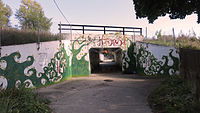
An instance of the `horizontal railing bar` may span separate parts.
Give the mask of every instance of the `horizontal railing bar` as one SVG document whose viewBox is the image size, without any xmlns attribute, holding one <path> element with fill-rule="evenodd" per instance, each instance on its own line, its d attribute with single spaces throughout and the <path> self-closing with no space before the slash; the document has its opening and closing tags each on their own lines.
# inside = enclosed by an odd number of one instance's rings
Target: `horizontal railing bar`
<svg viewBox="0 0 200 113">
<path fill-rule="evenodd" d="M 129 31 L 123 30 L 125 31 L 121 30 L 106 30 L 106 32 L 139 32 L 140 34 L 140 31 Z M 77 29 L 63 28 L 59 29 L 61 28 L 58 29 L 61 30 L 70 30 L 83 31 L 83 29 Z M 84 31 L 103 31 L 105 30 L 93 29 L 84 29 Z"/>
<path fill-rule="evenodd" d="M 94 25 L 83 25 L 69 24 L 57 24 L 60 26 L 70 26 L 74 27 L 72 26 L 76 27 L 74 26 L 79 27 L 95 27 L 108 28 L 119 28 L 132 29 L 140 29 L 140 30 L 143 28 L 133 27 L 126 27 L 112 26 L 108 26 Z"/>
</svg>

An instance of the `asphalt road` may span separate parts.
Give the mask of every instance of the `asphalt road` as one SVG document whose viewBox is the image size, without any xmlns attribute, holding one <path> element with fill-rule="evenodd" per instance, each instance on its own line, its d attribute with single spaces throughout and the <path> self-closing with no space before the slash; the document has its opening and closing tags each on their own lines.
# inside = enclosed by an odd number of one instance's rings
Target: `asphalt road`
<svg viewBox="0 0 200 113">
<path fill-rule="evenodd" d="M 127 75 L 114 73 L 112 74 L 92 74 L 91 76 L 87 77 L 73 78 L 64 82 L 43 88 L 37 90 L 40 95 L 51 100 L 50 106 L 54 113 L 152 113 L 148 105 L 147 98 L 151 91 L 159 84 L 159 80 L 146 78 L 147 77 L 143 77 L 136 75 Z"/>
</svg>

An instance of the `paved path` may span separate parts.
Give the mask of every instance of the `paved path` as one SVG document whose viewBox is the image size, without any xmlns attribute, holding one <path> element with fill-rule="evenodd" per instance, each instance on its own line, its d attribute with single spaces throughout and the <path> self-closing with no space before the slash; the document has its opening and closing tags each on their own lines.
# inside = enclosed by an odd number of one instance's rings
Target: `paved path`
<svg viewBox="0 0 200 113">
<path fill-rule="evenodd" d="M 44 88 L 39 89 L 38 91 L 40 95 L 50 99 L 52 101 L 50 106 L 53 110 L 53 113 L 151 113 L 151 109 L 149 107 L 147 102 L 147 98 L 149 94 L 159 83 L 159 81 L 154 79 L 148 79 L 142 78 L 136 75 L 111 74 L 93 74 L 89 77 L 73 78 L 64 82 L 57 84 Z"/>
</svg>

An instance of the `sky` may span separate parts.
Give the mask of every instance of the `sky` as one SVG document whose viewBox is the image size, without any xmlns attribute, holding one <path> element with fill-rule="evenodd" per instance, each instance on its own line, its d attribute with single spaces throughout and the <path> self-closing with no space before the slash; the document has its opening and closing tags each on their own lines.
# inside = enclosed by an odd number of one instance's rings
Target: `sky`
<svg viewBox="0 0 200 113">
<path fill-rule="evenodd" d="M 197 15 L 193 14 L 188 16 L 184 19 L 182 20 L 178 19 L 172 20 L 167 16 L 163 17 L 159 17 L 153 24 L 149 24 L 147 19 L 146 18 L 140 19 L 136 19 L 136 17 L 133 2 L 132 0 L 56 0 L 60 8 L 68 20 L 71 24 L 78 24 L 101 25 L 124 26 L 136 27 L 140 27 L 143 28 L 143 34 L 145 37 L 145 31 L 147 26 L 147 36 L 152 38 L 155 34 L 155 32 L 161 30 L 163 35 L 172 35 L 172 27 L 173 29 L 174 27 L 176 36 L 178 36 L 181 32 L 187 35 L 195 33 L 199 38 L 200 36 L 200 24 L 197 24 Z M 58 25 L 60 22 L 63 23 L 67 23 L 67 22 L 60 13 L 56 7 L 53 1 L 54 0 L 34 0 L 36 1 L 41 4 L 41 5 L 46 16 L 47 17 L 52 19 L 53 24 L 50 31 L 54 33 L 58 33 Z M 17 20 L 14 15 L 17 9 L 19 9 L 20 3 L 21 5 L 21 0 L 1 0 L 4 2 L 3 3 L 7 4 L 12 8 L 13 14 L 10 19 L 11 21 L 12 26 L 19 25 Z"/>
</svg>

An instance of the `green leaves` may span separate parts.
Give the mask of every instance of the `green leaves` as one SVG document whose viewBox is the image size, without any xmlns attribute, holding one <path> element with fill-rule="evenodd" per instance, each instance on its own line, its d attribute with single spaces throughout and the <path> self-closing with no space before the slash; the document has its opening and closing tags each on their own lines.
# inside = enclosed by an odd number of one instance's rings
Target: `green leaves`
<svg viewBox="0 0 200 113">
<path fill-rule="evenodd" d="M 184 19 L 187 15 L 191 15 L 193 13 L 198 15 L 198 18 L 197 23 L 200 23 L 200 1 L 198 0 L 133 0 L 133 1 L 135 5 L 136 17 L 139 18 L 143 18 L 147 17 L 147 18 L 149 21 L 149 23 L 153 23 L 159 16 L 164 16 L 167 14 L 169 14 L 169 16 L 171 19 L 175 19 L 179 18 L 180 19 Z"/>
<path fill-rule="evenodd" d="M 2 1 L 0 0 L 0 26 L 8 26 L 9 22 L 9 17 L 10 17 L 12 12 L 10 7 L 8 5 L 4 5 Z"/>
<path fill-rule="evenodd" d="M 19 20 L 21 25 L 22 25 L 22 29 L 26 29 L 37 30 L 37 23 L 39 20 L 39 28 L 43 30 L 48 31 L 50 28 L 52 24 L 50 19 L 46 17 L 45 16 L 43 11 L 41 5 L 34 1 L 30 0 L 22 0 L 22 5 L 20 5 L 19 11 L 18 9 L 15 15 L 18 20 Z"/>
</svg>

